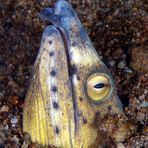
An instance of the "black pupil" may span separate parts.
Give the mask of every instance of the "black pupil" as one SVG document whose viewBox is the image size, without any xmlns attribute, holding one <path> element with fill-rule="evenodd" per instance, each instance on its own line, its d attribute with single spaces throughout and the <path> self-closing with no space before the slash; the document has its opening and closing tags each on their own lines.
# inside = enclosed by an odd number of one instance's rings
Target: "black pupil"
<svg viewBox="0 0 148 148">
<path fill-rule="evenodd" d="M 99 83 L 95 85 L 94 88 L 95 88 L 99 89 L 104 87 L 105 85 L 103 83 Z"/>
</svg>

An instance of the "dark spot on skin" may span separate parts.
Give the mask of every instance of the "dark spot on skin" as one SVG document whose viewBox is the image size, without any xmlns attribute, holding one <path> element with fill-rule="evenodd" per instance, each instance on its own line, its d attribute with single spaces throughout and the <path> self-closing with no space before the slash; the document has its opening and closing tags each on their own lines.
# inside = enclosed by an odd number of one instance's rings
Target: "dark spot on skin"
<svg viewBox="0 0 148 148">
<path fill-rule="evenodd" d="M 81 77 L 77 76 L 77 80 L 80 80 L 80 78 Z"/>
<path fill-rule="evenodd" d="M 81 116 L 82 114 L 82 112 L 78 112 L 77 115 L 77 116 Z"/>
<path fill-rule="evenodd" d="M 52 40 L 49 40 L 49 44 L 52 44 Z"/>
<path fill-rule="evenodd" d="M 113 110 L 112 109 L 111 105 L 109 105 L 108 108 L 109 111 Z"/>
<path fill-rule="evenodd" d="M 98 110 L 95 114 L 94 119 L 94 125 L 97 126 L 98 126 L 98 123 L 102 124 L 103 118 L 102 120 L 101 114 Z"/>
<path fill-rule="evenodd" d="M 72 75 L 77 73 L 77 69 L 75 65 L 72 65 L 70 70 L 70 74 L 72 77 Z"/>
<path fill-rule="evenodd" d="M 80 96 L 79 99 L 82 103 L 83 99 L 82 96 L 81 98 Z"/>
<path fill-rule="evenodd" d="M 72 45 L 74 48 L 76 46 L 76 42 L 73 42 Z"/>
<path fill-rule="evenodd" d="M 56 125 L 55 129 L 55 133 L 58 134 L 59 134 L 59 129 Z"/>
<path fill-rule="evenodd" d="M 59 104 L 57 102 L 53 102 L 53 106 L 56 110 L 57 109 L 59 108 Z"/>
<path fill-rule="evenodd" d="M 53 92 L 56 92 L 57 91 L 57 87 L 55 86 L 53 86 L 52 89 Z"/>
<path fill-rule="evenodd" d="M 50 52 L 49 55 L 52 56 L 54 55 L 54 52 Z"/>
<path fill-rule="evenodd" d="M 95 116 L 98 116 L 96 117 L 100 116 L 100 112 L 98 110 L 95 114 Z"/>
<path fill-rule="evenodd" d="M 88 122 L 86 118 L 83 118 L 83 124 L 87 124 L 87 122 Z"/>
<path fill-rule="evenodd" d="M 54 70 L 53 70 L 49 73 L 53 76 L 57 75 L 56 74 L 56 71 Z"/>
</svg>

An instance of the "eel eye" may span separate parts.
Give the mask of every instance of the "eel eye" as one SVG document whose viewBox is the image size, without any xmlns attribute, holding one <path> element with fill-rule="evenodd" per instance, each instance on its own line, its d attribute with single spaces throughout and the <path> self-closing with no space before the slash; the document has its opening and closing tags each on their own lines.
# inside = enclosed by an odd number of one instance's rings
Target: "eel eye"
<svg viewBox="0 0 148 148">
<path fill-rule="evenodd" d="M 104 75 L 94 75 L 94 76 L 89 78 L 87 82 L 87 93 L 90 98 L 95 101 L 100 101 L 106 98 L 108 95 L 110 91 L 111 85 L 109 79 Z"/>
</svg>

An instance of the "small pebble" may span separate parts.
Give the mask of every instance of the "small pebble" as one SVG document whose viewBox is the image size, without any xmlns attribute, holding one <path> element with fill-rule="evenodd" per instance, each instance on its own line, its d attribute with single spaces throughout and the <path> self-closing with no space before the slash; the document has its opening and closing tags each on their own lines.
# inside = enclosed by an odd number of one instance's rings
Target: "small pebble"
<svg viewBox="0 0 148 148">
<path fill-rule="evenodd" d="M 8 130 L 9 128 L 8 123 L 4 128 L 4 130 Z"/>
<path fill-rule="evenodd" d="M 126 61 L 124 59 L 122 62 L 121 60 L 118 64 L 118 68 L 122 69 L 125 68 L 126 64 Z"/>
<path fill-rule="evenodd" d="M 146 107 L 144 108 L 148 107 L 148 102 L 147 101 L 143 101 L 140 105 L 142 107 Z"/>
<path fill-rule="evenodd" d="M 5 66 L 1 64 L 0 65 L 0 76 L 2 76 L 6 75 L 7 71 L 6 66 Z"/>
<path fill-rule="evenodd" d="M 131 60 L 130 65 L 133 69 L 139 71 L 140 73 L 143 72 L 148 72 L 148 66 L 147 62 L 148 56 L 148 46 L 143 46 L 145 47 L 137 47 L 130 49 L 131 56 Z"/>
<path fill-rule="evenodd" d="M 15 134 L 12 138 L 14 142 L 15 141 L 17 144 L 19 141 L 19 140 L 17 136 Z"/>
<path fill-rule="evenodd" d="M 139 122 L 140 121 L 144 120 L 145 116 L 145 114 L 141 112 L 139 114 L 139 111 L 136 118 Z"/>
<path fill-rule="evenodd" d="M 2 112 L 8 112 L 9 111 L 9 107 L 7 105 L 3 105 L 0 110 L 0 114 Z"/>
<path fill-rule="evenodd" d="M 144 93 L 143 95 L 139 96 L 138 98 L 139 100 L 143 100 L 145 97 Z"/>
<path fill-rule="evenodd" d="M 10 122 L 13 124 L 16 124 L 18 122 L 19 118 L 16 116 L 14 116 L 12 117 Z"/>
<path fill-rule="evenodd" d="M 115 64 L 115 61 L 110 61 L 109 64 L 112 68 Z"/>
<path fill-rule="evenodd" d="M 1 92 L 0 95 L 0 100 L 4 98 L 4 93 Z"/>
<path fill-rule="evenodd" d="M 125 67 L 124 70 L 126 73 L 132 73 L 134 71 L 128 67 Z"/>
<path fill-rule="evenodd" d="M 118 143 L 117 146 L 117 148 L 125 148 L 125 147 L 123 143 Z"/>
</svg>

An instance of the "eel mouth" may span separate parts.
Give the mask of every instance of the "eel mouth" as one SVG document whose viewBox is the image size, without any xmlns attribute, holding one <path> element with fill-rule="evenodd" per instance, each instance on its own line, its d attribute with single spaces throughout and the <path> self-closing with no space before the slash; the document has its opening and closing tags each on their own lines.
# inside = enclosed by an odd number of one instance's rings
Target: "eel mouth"
<svg viewBox="0 0 148 148">
<path fill-rule="evenodd" d="M 67 27 L 69 28 L 71 22 L 70 22 L 66 19 L 66 22 L 63 26 L 62 22 L 64 18 L 74 18 L 73 17 L 77 20 L 75 13 L 73 9 L 69 3 L 63 0 L 58 0 L 55 4 L 53 8 L 46 8 L 41 11 L 40 16 L 41 20 L 43 20 L 47 21 L 53 25 L 55 27 L 56 27 L 60 34 L 62 39 L 66 55 L 67 61 L 67 65 L 68 73 L 71 89 L 73 105 L 74 115 L 75 129 L 75 133 L 77 132 L 78 126 L 78 111 L 77 106 L 76 95 L 74 92 L 74 86 L 72 80 L 73 75 L 76 71 L 77 67 L 76 66 L 71 64 L 71 60 L 70 53 L 71 43 L 69 35 L 69 33 L 71 30 L 72 29 L 67 29 Z"/>
<path fill-rule="evenodd" d="M 69 3 L 65 1 L 61 0 L 60 0 L 56 2 L 53 8 L 46 8 L 41 11 L 40 16 L 41 20 L 43 20 L 47 21 L 53 25 L 55 27 L 56 27 L 60 34 L 62 39 L 66 55 L 67 61 L 67 66 L 69 79 L 70 83 L 72 98 L 73 104 L 74 118 L 75 134 L 77 133 L 78 129 L 79 119 L 78 114 L 78 110 L 76 96 L 74 89 L 74 86 L 72 80 L 73 75 L 76 71 L 77 67 L 76 66 L 71 64 L 71 60 L 70 53 L 71 43 L 69 35 L 69 33 L 71 30 L 71 29 L 67 29 L 67 25 L 69 28 L 71 21 L 70 23 L 67 19 L 63 21 L 66 21 L 66 25 L 64 24 L 63 26 L 62 22 L 64 18 L 71 18 L 76 17 L 75 13 L 73 9 Z"/>
<path fill-rule="evenodd" d="M 78 126 L 78 115 L 77 117 L 78 113 L 77 104 L 76 100 L 76 96 L 74 92 L 74 86 L 72 82 L 72 77 L 76 68 L 75 66 L 75 69 L 73 65 L 71 65 L 70 55 L 69 50 L 70 52 L 70 41 L 68 35 L 67 35 L 65 30 L 62 28 L 56 28 L 58 29 L 62 39 L 66 55 L 67 61 L 67 66 L 69 79 L 71 88 L 72 97 L 73 103 L 74 115 L 75 129 L 75 133 L 77 132 Z"/>
</svg>

